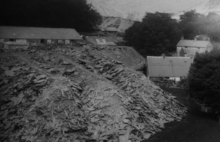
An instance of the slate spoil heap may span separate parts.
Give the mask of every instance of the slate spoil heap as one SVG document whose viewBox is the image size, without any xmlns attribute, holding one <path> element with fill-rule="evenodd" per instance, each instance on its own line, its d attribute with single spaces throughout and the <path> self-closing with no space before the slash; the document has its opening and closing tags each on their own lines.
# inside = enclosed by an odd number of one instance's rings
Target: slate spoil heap
<svg viewBox="0 0 220 142">
<path fill-rule="evenodd" d="M 112 58 L 108 56 L 107 51 L 122 53 L 127 48 L 109 47 L 86 46 L 80 47 L 66 46 L 53 48 L 47 50 L 46 46 L 44 50 L 31 49 L 21 52 L 6 52 L 0 56 L 0 87 L 1 97 L 0 102 L 1 106 L 0 111 L 0 141 L 11 142 L 29 141 L 34 142 L 65 142 L 96 141 L 135 142 L 147 139 L 152 135 L 164 128 L 164 124 L 175 120 L 180 121 L 187 111 L 185 107 L 176 101 L 175 97 L 164 91 L 154 84 L 143 74 L 133 69 L 144 65 L 144 59 L 137 60 L 133 67 L 128 68 L 121 58 Z"/>
</svg>

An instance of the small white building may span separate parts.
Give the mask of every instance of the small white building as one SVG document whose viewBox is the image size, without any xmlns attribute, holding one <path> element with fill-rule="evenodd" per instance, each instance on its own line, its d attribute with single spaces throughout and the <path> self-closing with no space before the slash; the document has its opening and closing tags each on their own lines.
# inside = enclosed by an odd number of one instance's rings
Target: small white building
<svg viewBox="0 0 220 142">
<path fill-rule="evenodd" d="M 212 51 L 213 50 L 213 46 L 210 41 L 206 40 L 208 41 L 192 40 L 180 40 L 177 45 L 177 56 L 190 57 L 194 57 L 196 53 L 203 53 L 207 51 L 208 52 Z"/>
</svg>

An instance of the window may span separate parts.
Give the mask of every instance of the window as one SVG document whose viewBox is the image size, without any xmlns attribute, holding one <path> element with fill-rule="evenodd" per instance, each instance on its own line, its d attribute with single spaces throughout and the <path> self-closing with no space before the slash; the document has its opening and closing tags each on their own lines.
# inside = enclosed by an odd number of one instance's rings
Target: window
<svg viewBox="0 0 220 142">
<path fill-rule="evenodd" d="M 9 41 L 11 41 L 15 42 L 17 40 L 15 39 L 9 39 Z"/>
</svg>

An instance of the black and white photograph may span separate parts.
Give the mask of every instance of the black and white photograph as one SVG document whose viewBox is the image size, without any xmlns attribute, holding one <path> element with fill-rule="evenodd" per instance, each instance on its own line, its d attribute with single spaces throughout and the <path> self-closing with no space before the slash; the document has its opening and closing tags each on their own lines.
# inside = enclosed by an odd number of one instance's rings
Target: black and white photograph
<svg viewBox="0 0 220 142">
<path fill-rule="evenodd" d="M 0 142 L 220 142 L 220 0 L 0 0 L 0 116 Z"/>
</svg>

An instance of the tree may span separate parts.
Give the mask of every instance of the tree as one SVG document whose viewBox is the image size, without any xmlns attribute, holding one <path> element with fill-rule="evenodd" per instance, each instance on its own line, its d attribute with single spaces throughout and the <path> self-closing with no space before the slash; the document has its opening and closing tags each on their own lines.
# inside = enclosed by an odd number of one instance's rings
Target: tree
<svg viewBox="0 0 220 142">
<path fill-rule="evenodd" d="M 180 40 L 181 34 L 180 30 L 178 29 L 178 25 L 176 20 L 172 19 L 171 18 L 169 14 L 156 12 L 157 13 L 147 13 L 145 17 L 143 18 L 142 22 L 135 23 L 133 26 L 126 30 L 124 40 L 125 40 L 127 45 L 135 47 L 136 50 L 141 54 L 145 56 L 148 55 L 161 55 L 162 53 L 166 53 L 175 51 L 177 42 Z"/>
<path fill-rule="evenodd" d="M 214 110 L 220 112 L 220 51 L 213 51 L 213 52 L 201 54 L 197 54 L 194 60 L 194 62 L 191 66 L 188 77 L 188 91 L 191 97 L 192 98 L 197 101 L 201 104 L 205 105 L 206 107 L 210 107 Z"/>
<path fill-rule="evenodd" d="M 181 30 L 184 36 L 184 38 L 189 39 L 194 39 L 195 36 L 202 33 L 203 32 L 204 32 L 203 28 L 204 24 L 202 23 L 206 22 L 203 20 L 205 20 L 205 16 L 201 14 L 195 12 L 195 10 L 190 10 L 192 11 L 185 12 L 184 14 L 180 15 L 180 18 L 179 27 Z"/>
<path fill-rule="evenodd" d="M 212 40 L 217 41 L 219 42 L 220 40 L 220 15 L 219 15 L 215 13 L 209 13 L 205 18 L 203 26 L 203 30 L 205 34 L 206 33 Z"/>
<path fill-rule="evenodd" d="M 48 27 L 55 27 L 70 28 L 74 28 L 79 31 L 85 31 L 94 30 L 101 21 L 101 17 L 99 13 L 92 9 L 91 5 L 87 4 L 86 0 L 5 0 L 1 1 L 2 8 L 0 9 L 1 25 L 20 26 L 25 26 Z"/>
<path fill-rule="evenodd" d="M 197 36 L 197 40 L 205 40 L 210 39 L 215 49 L 216 48 L 220 48 L 220 43 L 219 45 L 220 39 L 220 15 L 219 15 L 215 13 L 210 13 L 206 16 L 199 14 L 194 11 L 188 11 L 190 12 L 186 12 L 182 15 L 180 17 L 179 27 L 181 30 L 185 39 L 193 39 Z"/>
</svg>

